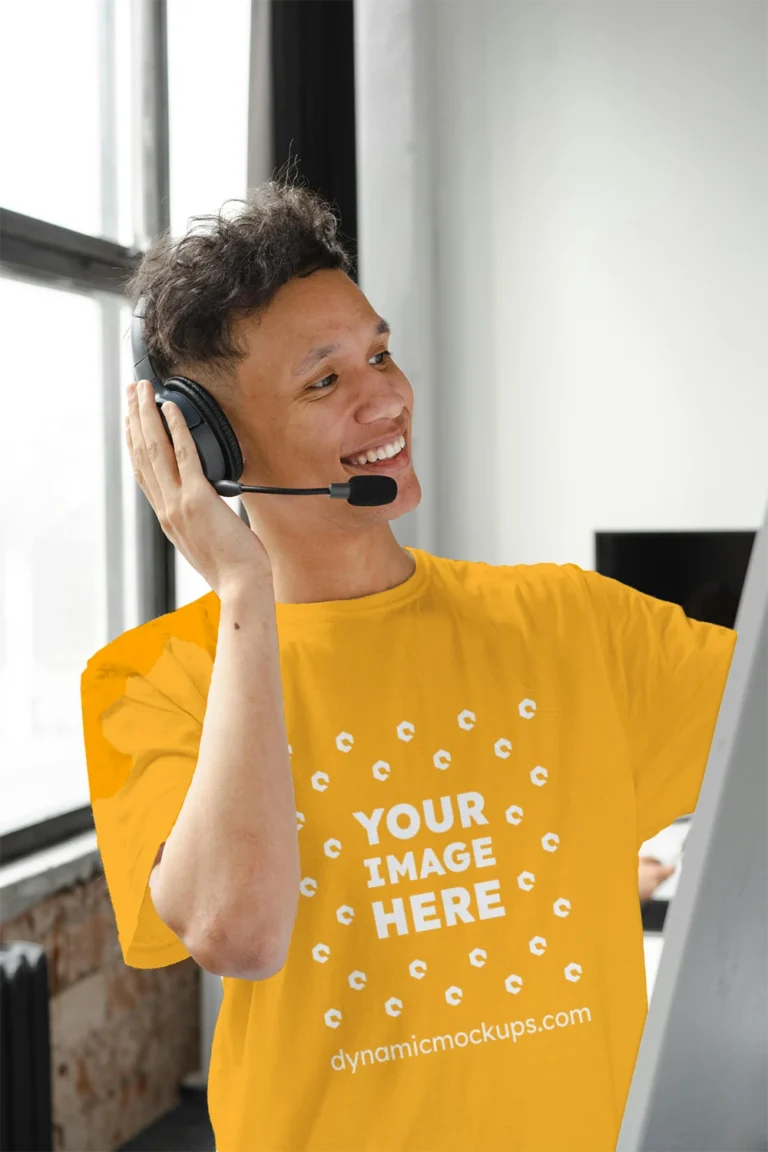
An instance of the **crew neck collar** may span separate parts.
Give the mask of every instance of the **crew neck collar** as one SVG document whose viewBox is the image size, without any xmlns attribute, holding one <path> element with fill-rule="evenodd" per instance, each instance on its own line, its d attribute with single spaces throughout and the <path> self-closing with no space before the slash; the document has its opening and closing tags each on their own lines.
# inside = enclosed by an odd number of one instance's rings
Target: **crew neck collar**
<svg viewBox="0 0 768 1152">
<path fill-rule="evenodd" d="M 303 603 L 292 603 L 276 602 L 276 618 L 279 627 L 295 624 L 304 626 L 313 623 L 327 623 L 362 617 L 405 605 L 423 592 L 429 579 L 429 563 L 427 554 L 421 549 L 404 546 L 404 550 L 414 557 L 415 569 L 407 579 L 399 584 L 379 592 L 349 599 Z"/>
</svg>

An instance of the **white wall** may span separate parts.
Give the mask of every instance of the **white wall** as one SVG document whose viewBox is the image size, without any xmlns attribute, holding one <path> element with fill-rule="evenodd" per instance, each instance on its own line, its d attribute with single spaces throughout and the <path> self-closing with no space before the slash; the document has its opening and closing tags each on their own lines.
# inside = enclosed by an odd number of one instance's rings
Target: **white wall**
<svg viewBox="0 0 768 1152">
<path fill-rule="evenodd" d="M 431 200 L 432 81 L 429 68 L 424 68 L 426 13 L 419 19 L 413 0 L 375 0 L 356 4 L 354 16 L 355 41 L 359 283 L 375 307 L 393 326 L 389 349 L 409 378 L 415 393 L 412 451 L 422 486 L 422 499 L 418 508 L 392 524 L 400 544 L 436 550 L 437 489 L 431 479 L 435 474 L 434 452 L 438 386 L 432 341 L 436 292 L 434 256 L 434 220 L 422 207 Z"/>
<path fill-rule="evenodd" d="M 768 8 L 765 3 L 719 0 L 654 3 L 631 0 L 431 0 L 356 0 L 359 100 L 361 285 L 377 309 L 394 323 L 392 346 L 416 388 L 414 459 L 431 505 L 416 523 L 416 544 L 444 555 L 501 563 L 572 562 L 592 568 L 594 530 L 756 528 L 763 518 L 768 490 L 768 100 Z M 429 297 L 422 326 L 414 325 L 412 282 Z M 394 12 L 405 49 L 390 52 Z M 418 449 L 423 437 L 430 447 L 423 462 Z M 404 543 L 411 526 L 394 526 Z"/>
</svg>

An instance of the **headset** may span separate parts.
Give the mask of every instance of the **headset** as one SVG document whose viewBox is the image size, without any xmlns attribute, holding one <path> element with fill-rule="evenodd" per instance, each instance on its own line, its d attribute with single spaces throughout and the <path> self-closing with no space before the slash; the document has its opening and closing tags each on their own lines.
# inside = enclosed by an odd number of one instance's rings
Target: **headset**
<svg viewBox="0 0 768 1152">
<path fill-rule="evenodd" d="M 212 395 L 198 383 L 184 376 L 174 375 L 164 381 L 159 377 L 146 346 L 144 337 L 145 297 L 140 297 L 132 313 L 131 338 L 135 380 L 150 380 L 154 393 L 154 398 L 165 430 L 172 444 L 173 439 L 160 405 L 169 399 L 179 408 L 195 443 L 203 472 L 218 494 L 227 497 L 237 496 L 244 492 L 290 495 L 324 495 L 344 499 L 355 506 L 376 506 L 394 502 L 398 491 L 395 479 L 389 476 L 361 475 L 351 477 L 348 482 L 331 484 L 321 488 L 281 488 L 243 485 L 239 483 L 244 465 L 242 453 L 235 434 L 226 416 Z"/>
</svg>

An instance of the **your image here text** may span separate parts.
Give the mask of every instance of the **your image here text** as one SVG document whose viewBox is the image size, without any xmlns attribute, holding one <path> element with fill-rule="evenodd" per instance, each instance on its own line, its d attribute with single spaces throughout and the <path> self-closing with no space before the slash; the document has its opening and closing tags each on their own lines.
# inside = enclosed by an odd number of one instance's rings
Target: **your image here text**
<svg viewBox="0 0 768 1152">
<path fill-rule="evenodd" d="M 499 880 L 490 879 L 463 886 L 450 885 L 445 888 L 372 902 L 372 911 L 379 938 L 416 932 L 422 932 L 507 915 L 501 900 Z M 458 821 L 463 828 L 490 823 L 483 812 L 485 800 L 479 792 L 464 792 L 455 796 L 441 796 L 439 815 L 432 799 L 423 800 L 420 809 L 413 804 L 399 803 L 388 809 L 378 807 L 370 814 L 355 812 L 353 816 L 365 830 L 369 846 L 380 846 L 382 833 L 400 841 L 412 839 L 424 827 L 435 835 L 446 836 Z M 442 876 L 496 865 L 491 836 L 473 837 L 469 842 L 454 840 L 443 846 L 366 857 L 362 862 L 368 873 L 368 888 L 375 888 L 407 881 L 425 880 L 434 875 Z"/>
</svg>

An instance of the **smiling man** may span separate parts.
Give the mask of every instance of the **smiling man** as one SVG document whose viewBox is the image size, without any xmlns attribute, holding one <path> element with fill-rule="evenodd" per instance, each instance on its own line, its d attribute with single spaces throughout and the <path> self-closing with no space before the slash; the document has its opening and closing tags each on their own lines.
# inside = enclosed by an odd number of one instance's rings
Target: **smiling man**
<svg viewBox="0 0 768 1152">
<path fill-rule="evenodd" d="M 84 735 L 97 837 L 126 964 L 151 969 L 191 958 L 224 980 L 209 1072 L 208 1103 L 219 1152 L 609 1152 L 615 1147 L 647 1010 L 638 874 L 639 846 L 695 808 L 736 641 L 735 631 L 689 619 L 682 609 L 572 564 L 496 565 L 443 557 L 398 544 L 390 523 L 417 505 L 421 492 L 411 456 L 414 394 L 390 352 L 388 326 L 355 284 L 329 207 L 307 190 L 277 181 L 255 189 L 234 219 L 214 218 L 176 243 L 163 237 L 145 257 L 128 291 L 147 300 L 145 340 L 160 377 L 183 373 L 215 397 L 242 447 L 244 484 L 317 488 L 365 471 L 383 470 L 397 479 L 398 498 L 389 506 L 359 507 L 322 497 L 244 494 L 250 525 L 268 553 L 269 566 L 119 636 L 92 657 L 81 677 Z M 131 398 L 127 442 L 137 480 L 176 543 L 190 557 L 219 558 L 210 542 L 240 533 L 237 547 L 252 547 L 248 528 L 211 492 L 178 409 L 166 436 L 150 388 Z"/>
</svg>

